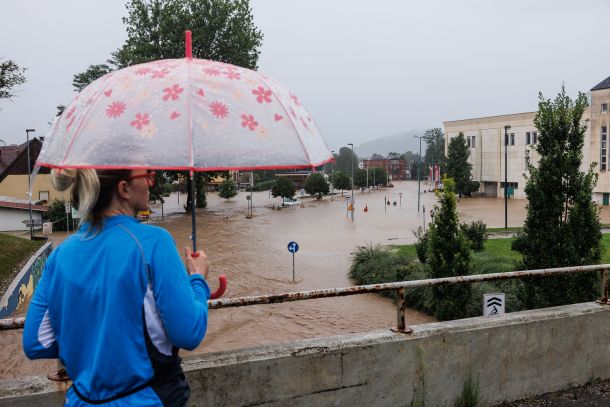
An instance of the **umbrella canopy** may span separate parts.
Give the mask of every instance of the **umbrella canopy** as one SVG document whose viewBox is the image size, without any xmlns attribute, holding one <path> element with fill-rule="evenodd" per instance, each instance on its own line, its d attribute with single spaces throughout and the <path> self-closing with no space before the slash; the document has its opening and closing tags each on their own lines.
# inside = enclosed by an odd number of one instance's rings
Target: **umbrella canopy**
<svg viewBox="0 0 610 407">
<path fill-rule="evenodd" d="M 59 168 L 146 168 L 205 171 L 292 168 L 310 168 L 330 161 L 332 156 L 315 123 L 298 98 L 278 82 L 255 71 L 224 63 L 187 57 L 183 59 L 168 59 L 133 66 L 107 74 L 87 86 L 66 108 L 45 139 L 37 165 Z"/>
</svg>

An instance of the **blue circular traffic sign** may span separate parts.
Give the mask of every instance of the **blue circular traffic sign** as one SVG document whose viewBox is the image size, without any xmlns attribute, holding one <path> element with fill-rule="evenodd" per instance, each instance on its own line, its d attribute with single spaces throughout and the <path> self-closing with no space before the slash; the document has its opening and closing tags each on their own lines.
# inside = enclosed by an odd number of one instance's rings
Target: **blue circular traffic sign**
<svg viewBox="0 0 610 407">
<path fill-rule="evenodd" d="M 299 248 L 299 246 L 296 242 L 292 241 L 287 246 L 289 252 L 294 253 L 298 252 Z"/>
</svg>

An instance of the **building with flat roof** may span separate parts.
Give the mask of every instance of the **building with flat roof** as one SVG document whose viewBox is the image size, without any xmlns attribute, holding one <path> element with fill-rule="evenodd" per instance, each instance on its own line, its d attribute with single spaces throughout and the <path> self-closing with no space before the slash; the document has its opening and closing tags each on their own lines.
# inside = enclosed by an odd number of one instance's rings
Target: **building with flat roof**
<svg viewBox="0 0 610 407">
<path fill-rule="evenodd" d="M 467 141 L 470 152 L 469 162 L 473 165 L 472 172 L 473 179 L 480 182 L 480 192 L 487 196 L 504 197 L 505 163 L 505 152 L 507 156 L 507 191 L 510 196 L 516 198 L 526 198 L 524 190 L 526 182 L 526 153 L 528 152 L 534 166 L 540 158 L 532 147 L 538 143 L 538 131 L 534 125 L 535 112 L 527 112 L 488 117 L 449 121 L 444 122 L 445 134 L 445 151 L 447 151 L 449 141 L 462 132 Z M 592 88 L 589 97 L 590 106 L 583 113 L 583 120 L 589 120 L 584 140 L 582 170 L 586 171 L 593 162 L 597 163 L 595 169 L 599 176 L 593 199 L 605 205 L 610 204 L 610 179 L 608 157 L 608 133 L 610 126 L 610 76 Z M 505 148 L 505 126 L 510 126 Z"/>
</svg>

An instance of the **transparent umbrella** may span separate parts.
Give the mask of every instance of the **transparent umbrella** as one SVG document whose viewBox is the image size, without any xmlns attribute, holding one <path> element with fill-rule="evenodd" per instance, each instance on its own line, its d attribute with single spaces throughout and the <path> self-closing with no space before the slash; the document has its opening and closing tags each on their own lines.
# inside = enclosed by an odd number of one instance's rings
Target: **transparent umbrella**
<svg viewBox="0 0 610 407">
<path fill-rule="evenodd" d="M 76 96 L 53 126 L 44 141 L 37 165 L 55 168 L 140 169 L 190 170 L 192 179 L 194 171 L 247 170 L 316 167 L 332 160 L 332 156 L 315 122 L 297 97 L 276 81 L 256 71 L 220 62 L 192 58 L 190 31 L 186 31 L 186 58 L 162 60 L 133 66 L 107 74 L 92 83 Z M 193 233 L 193 251 L 196 251 L 195 211 L 192 211 Z M 193 198 L 195 183 L 191 181 Z"/>
</svg>

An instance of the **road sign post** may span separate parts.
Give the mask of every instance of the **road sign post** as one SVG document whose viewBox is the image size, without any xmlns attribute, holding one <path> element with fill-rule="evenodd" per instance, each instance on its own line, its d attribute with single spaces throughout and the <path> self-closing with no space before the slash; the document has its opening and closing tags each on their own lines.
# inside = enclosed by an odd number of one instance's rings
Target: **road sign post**
<svg viewBox="0 0 610 407">
<path fill-rule="evenodd" d="M 67 233 L 69 236 L 70 228 L 69 219 L 69 215 L 71 212 L 71 203 L 69 202 L 65 202 L 64 207 L 65 205 L 66 221 L 66 225 Z"/>
<path fill-rule="evenodd" d="M 287 247 L 289 252 L 293 253 L 292 254 L 293 274 L 293 282 L 295 282 L 295 253 L 298 252 L 299 248 L 299 245 L 294 241 L 290 241 Z"/>
<path fill-rule="evenodd" d="M 505 293 L 492 293 L 490 294 L 484 294 L 483 303 L 483 315 L 486 316 L 500 315 L 505 314 Z"/>
</svg>

